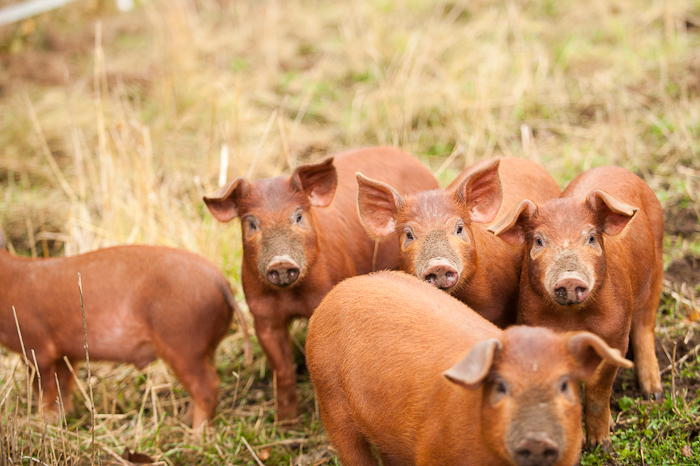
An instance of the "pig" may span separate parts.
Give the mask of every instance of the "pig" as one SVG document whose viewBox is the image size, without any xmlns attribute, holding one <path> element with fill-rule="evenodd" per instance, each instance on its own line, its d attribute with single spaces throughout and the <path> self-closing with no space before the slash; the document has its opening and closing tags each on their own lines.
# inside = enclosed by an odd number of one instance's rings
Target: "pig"
<svg viewBox="0 0 700 466">
<path fill-rule="evenodd" d="M 570 183 L 559 198 L 539 204 L 526 199 L 513 208 L 500 222 L 491 226 L 490 231 L 515 247 L 527 246 L 520 283 L 519 322 L 526 325 L 544 326 L 561 331 L 586 330 L 599 335 L 608 345 L 626 353 L 630 339 L 635 361 L 638 382 L 645 398 L 659 398 L 663 395 L 654 345 L 654 326 L 662 287 L 663 271 L 662 253 L 664 226 L 661 206 L 654 193 L 642 179 L 622 167 L 602 167 L 583 172 Z M 609 424 L 610 418 L 609 400 L 617 366 L 605 364 L 597 371 L 596 378 L 586 389 L 586 423 L 589 447 L 601 446 L 610 450 Z"/>
<path fill-rule="evenodd" d="M 358 173 L 359 195 L 358 200 L 359 214 L 370 235 L 378 239 L 398 235 L 400 270 L 427 281 L 457 298 L 501 328 L 515 323 L 518 293 L 524 248 L 513 248 L 497 240 L 486 229 L 487 224 L 500 217 L 519 201 L 529 197 L 542 201 L 560 196 L 560 191 L 556 183 L 548 173 L 532 161 L 516 158 L 487 159 L 467 169 L 444 190 L 425 191 L 411 196 L 402 196 L 391 186 Z"/>
<path fill-rule="evenodd" d="M 602 362 L 628 367 L 632 364 L 590 332 L 557 333 L 541 327 L 513 326 L 504 331 L 489 322 L 459 301 L 416 277 L 400 272 L 380 272 L 349 279 L 336 286 L 321 303 L 310 320 L 307 338 L 307 364 L 315 390 L 323 425 L 344 466 L 377 465 L 370 446 L 375 447 L 384 465 L 562 466 L 575 464 L 580 453 L 582 431 L 579 382 L 587 380 Z"/>
<path fill-rule="evenodd" d="M 242 285 L 249 308 L 254 318 L 255 331 L 276 380 L 276 415 L 278 420 L 292 422 L 297 415 L 296 379 L 287 327 L 294 318 L 310 317 L 316 307 L 335 284 L 346 278 L 383 269 L 398 268 L 398 248 L 394 242 L 380 245 L 368 237 L 357 215 L 357 186 L 354 173 L 359 170 L 392 184 L 402 193 L 413 193 L 438 187 L 437 183 L 429 171 L 416 159 L 402 151 L 388 147 L 370 147 L 342 152 L 317 162 L 299 165 L 289 177 L 266 178 L 251 183 L 240 177 L 229 182 L 216 192 L 203 199 L 214 217 L 223 222 L 239 217 L 242 231 L 243 255 L 241 270 Z"/>
<path fill-rule="evenodd" d="M 71 362 L 85 360 L 83 323 L 78 278 L 81 274 L 90 361 L 118 361 L 130 363 L 141 369 L 159 357 L 168 364 L 192 399 L 186 417 L 196 428 L 214 417 L 217 402 L 219 382 L 213 358 L 218 345 L 229 329 L 233 312 L 237 312 L 245 337 L 249 333 L 227 280 L 215 266 L 196 254 L 172 248 L 153 246 L 121 246 L 103 249 L 72 257 L 33 259 L 15 256 L 0 249 L 0 344 L 15 352 L 26 352 L 32 365 L 34 352 L 41 383 L 36 389 L 41 388 L 43 407 L 49 418 L 55 417 L 59 387 L 65 411 L 72 410 L 71 390 L 73 378 L 63 356 Z M 20 338 L 13 314 L 15 308 L 21 334 Z M 250 357 L 249 341 L 245 352 Z"/>
</svg>

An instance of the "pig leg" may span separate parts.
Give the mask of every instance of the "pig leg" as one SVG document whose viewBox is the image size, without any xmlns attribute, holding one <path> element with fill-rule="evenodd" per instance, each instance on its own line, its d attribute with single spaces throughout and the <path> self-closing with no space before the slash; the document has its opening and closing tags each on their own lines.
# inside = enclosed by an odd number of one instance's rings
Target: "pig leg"
<svg viewBox="0 0 700 466">
<path fill-rule="evenodd" d="M 656 273 L 653 280 L 649 297 L 642 301 L 634 313 L 630 335 L 631 343 L 634 353 L 636 374 L 638 382 L 644 398 L 648 400 L 653 393 L 655 400 L 660 400 L 663 396 L 658 363 L 655 352 L 654 330 L 656 317 L 662 286 L 662 273 Z"/>
<path fill-rule="evenodd" d="M 585 421 L 588 440 L 588 446 L 591 450 L 595 449 L 597 445 L 601 445 L 602 449 L 606 451 L 610 451 L 612 444 L 610 438 L 610 422 L 611 418 L 610 407 L 610 398 L 612 387 L 618 368 L 617 366 L 613 366 L 603 362 L 596 372 L 595 377 L 591 383 L 585 385 Z"/>
<path fill-rule="evenodd" d="M 350 466 L 377 466 L 378 462 L 373 455 L 369 444 L 356 426 L 348 407 L 342 395 L 331 397 L 319 405 L 322 420 L 330 441 L 335 448 L 342 464 Z M 383 462 L 384 465 L 388 466 L 392 463 Z"/>
<path fill-rule="evenodd" d="M 176 376 L 191 398 L 191 402 L 185 417 L 187 421 L 192 420 L 192 427 L 196 429 L 201 428 L 204 422 L 213 418 L 215 413 L 218 399 L 219 378 L 213 363 L 213 354 L 203 354 L 183 348 L 180 352 L 173 352 L 173 354 L 161 355 L 162 359 L 172 368 Z"/>
<path fill-rule="evenodd" d="M 70 413 L 73 411 L 72 390 L 74 382 L 74 378 L 63 359 L 56 362 L 56 374 L 58 381 L 58 389 L 62 398 L 63 408 L 66 413 Z"/>
<path fill-rule="evenodd" d="M 43 362 L 39 359 L 38 363 L 37 372 L 34 377 L 34 391 L 38 397 L 41 392 L 41 397 L 42 407 L 46 416 L 52 419 L 57 418 L 57 402 L 58 392 L 54 376 L 56 372 L 56 367 L 54 362 Z"/>
<path fill-rule="evenodd" d="M 267 357 L 270 368 L 276 376 L 276 390 L 277 420 L 292 420 L 297 417 L 296 380 L 296 375 L 293 365 L 291 345 L 286 323 L 275 319 L 255 318 L 255 325 L 256 334 L 260 344 Z"/>
</svg>

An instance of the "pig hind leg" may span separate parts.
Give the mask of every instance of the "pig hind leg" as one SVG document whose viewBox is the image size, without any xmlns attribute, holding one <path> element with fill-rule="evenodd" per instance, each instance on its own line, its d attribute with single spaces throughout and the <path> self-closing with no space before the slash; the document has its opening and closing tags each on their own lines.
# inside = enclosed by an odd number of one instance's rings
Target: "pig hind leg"
<svg viewBox="0 0 700 466">
<path fill-rule="evenodd" d="M 370 445 L 357 426 L 342 395 L 328 397 L 323 404 L 319 401 L 319 406 L 323 423 L 328 435 L 329 439 L 336 450 L 343 465 L 364 466 L 377 466 L 378 462 L 373 455 Z"/>
<path fill-rule="evenodd" d="M 190 396 L 191 402 L 185 417 L 187 422 L 191 421 L 193 429 L 199 428 L 207 420 L 211 420 L 214 416 L 218 399 L 219 378 L 214 365 L 214 351 L 197 352 L 190 349 L 172 350 L 160 352 L 161 358 L 169 365 L 182 385 Z"/>
<path fill-rule="evenodd" d="M 56 377 L 58 381 L 58 390 L 61 397 L 63 408 L 66 413 L 73 412 L 72 391 L 74 383 L 74 378 L 67 365 L 63 360 L 56 361 Z"/>
<path fill-rule="evenodd" d="M 658 271 L 654 275 L 648 296 L 646 296 L 635 306 L 630 333 L 631 344 L 634 354 L 637 379 L 643 395 L 648 400 L 652 394 L 657 400 L 664 396 L 660 378 L 658 362 L 655 351 L 654 329 L 662 285 L 663 273 Z"/>
</svg>

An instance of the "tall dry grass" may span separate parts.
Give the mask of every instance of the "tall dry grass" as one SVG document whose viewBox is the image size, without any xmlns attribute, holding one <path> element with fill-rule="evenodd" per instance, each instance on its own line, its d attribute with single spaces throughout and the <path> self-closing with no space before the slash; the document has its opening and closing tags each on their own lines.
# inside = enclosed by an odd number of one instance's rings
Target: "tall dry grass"
<svg viewBox="0 0 700 466">
<path fill-rule="evenodd" d="M 468 2 L 277 0 L 143 0 L 134 12 L 118 15 L 110 1 L 84 1 L 0 31 L 0 221 L 11 251 L 34 255 L 71 255 L 116 244 L 163 244 L 199 252 L 223 269 L 237 289 L 240 242 L 237 227 L 214 223 L 201 204 L 202 195 L 233 176 L 263 177 L 285 173 L 298 164 L 342 148 L 378 144 L 395 145 L 415 154 L 446 184 L 466 165 L 493 155 L 528 157 L 545 166 L 562 185 L 584 169 L 605 164 L 620 164 L 644 176 L 668 209 L 697 209 L 700 181 L 697 135 L 700 130 L 698 7 L 690 1 L 472 1 Z M 271 423 L 272 387 L 260 351 L 252 368 L 241 366 L 241 335 L 235 328 L 218 353 L 217 364 L 223 381 L 216 428 L 196 438 L 179 420 L 188 398 L 162 363 L 154 363 L 142 374 L 127 365 L 92 364 L 92 380 L 77 369 L 76 412 L 56 424 L 44 424 L 30 395 L 20 356 L 3 353 L 0 364 L 0 464 L 125 464 L 118 457 L 125 447 L 144 451 L 168 464 L 256 464 L 253 453 L 268 464 L 320 464 L 334 461 L 322 436 L 309 381 L 301 383 L 305 420 L 297 430 L 282 432 Z M 700 253 L 698 237 L 670 233 L 666 259 Z M 301 351 L 305 327 L 295 324 L 295 346 Z M 88 408 L 94 400 L 96 411 L 94 431 Z M 98 459 L 91 458 L 93 431 Z"/>
</svg>

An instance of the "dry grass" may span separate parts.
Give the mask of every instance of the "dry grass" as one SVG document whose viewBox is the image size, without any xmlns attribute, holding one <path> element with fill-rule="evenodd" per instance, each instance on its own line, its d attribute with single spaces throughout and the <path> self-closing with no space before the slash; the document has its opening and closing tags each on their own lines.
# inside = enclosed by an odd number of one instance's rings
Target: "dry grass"
<svg viewBox="0 0 700 466">
<path fill-rule="evenodd" d="M 389 143 L 416 154 L 447 184 L 465 165 L 494 154 L 528 157 L 542 164 L 563 185 L 583 169 L 614 163 L 638 172 L 656 190 L 668 216 L 666 261 L 700 253 L 698 229 L 700 100 L 700 9 L 689 1 L 474 1 L 469 2 L 278 0 L 144 0 L 134 12 L 118 14 L 110 1 L 87 0 L 0 31 L 0 220 L 11 250 L 32 255 L 69 255 L 115 244 L 146 243 L 180 247 L 200 253 L 222 268 L 237 288 L 240 244 L 237 226 L 218 226 L 204 210 L 201 195 L 216 188 L 220 179 L 241 175 L 255 178 L 288 172 L 291 166 L 346 147 Z M 26 371 L 19 356 L 6 354 L 0 362 L 0 464 L 76 464 L 125 464 L 117 458 L 125 447 L 145 452 L 166 464 L 256 464 L 251 449 L 268 464 L 333 464 L 334 460 L 320 428 L 307 375 L 299 376 L 304 419 L 297 431 L 283 431 L 273 425 L 271 380 L 258 347 L 254 366 L 242 367 L 241 334 L 234 328 L 216 356 L 223 387 L 214 429 L 197 437 L 179 422 L 188 398 L 162 363 L 154 363 L 142 374 L 129 366 L 91 363 L 96 421 L 94 428 L 97 462 L 93 462 L 89 396 L 75 390 L 77 411 L 55 425 L 44 425 L 27 395 Z M 630 441 L 635 421 L 630 420 L 615 439 L 621 464 L 634 464 L 658 451 L 659 463 L 678 464 L 684 444 L 699 456 L 697 395 L 691 391 L 683 395 L 685 410 L 669 447 L 656 435 L 665 427 L 656 425 L 646 443 Z M 697 282 L 681 287 L 681 281 L 666 290 L 659 325 L 660 340 L 700 333 L 688 305 L 697 294 Z M 678 380 L 697 378 L 698 357 L 690 357 Z M 303 342 L 305 326 L 294 325 L 298 347 Z M 86 372 L 81 367 L 77 374 L 87 394 Z M 617 420 L 630 416 L 636 408 L 627 407 Z M 583 463 L 608 462 L 589 455 Z"/>
</svg>

